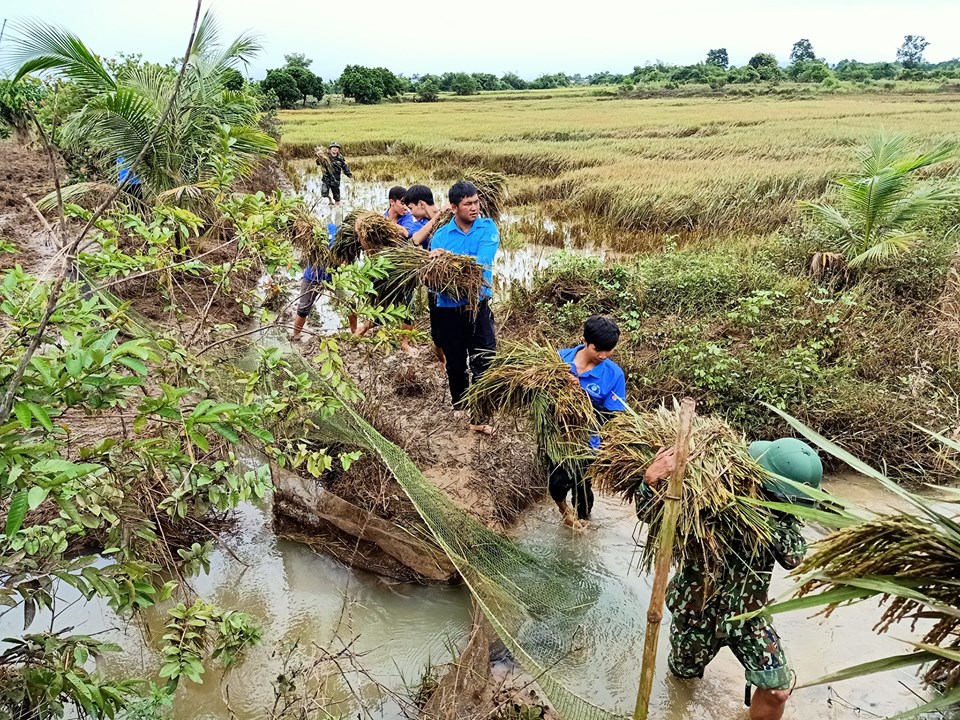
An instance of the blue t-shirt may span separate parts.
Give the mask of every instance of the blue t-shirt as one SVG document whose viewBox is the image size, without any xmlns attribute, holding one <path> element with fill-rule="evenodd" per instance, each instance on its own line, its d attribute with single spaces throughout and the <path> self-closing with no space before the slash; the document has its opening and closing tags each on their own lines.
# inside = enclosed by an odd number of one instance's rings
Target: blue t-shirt
<svg viewBox="0 0 960 720">
<path fill-rule="evenodd" d="M 464 233 L 453 219 L 435 232 L 431 245 L 431 250 L 444 249 L 456 254 L 473 256 L 484 269 L 483 276 L 486 284 L 481 293 L 481 297 L 489 298 L 493 295 L 491 291 L 494 259 L 499 246 L 499 234 L 495 223 L 489 218 L 479 217 L 474 222 L 468 232 Z M 437 293 L 437 307 L 461 307 L 467 304 L 468 300 L 456 300 L 443 293 Z"/>
<path fill-rule="evenodd" d="M 331 280 L 332 277 L 325 267 L 321 267 L 307 266 L 304 270 L 303 278 L 310 282 L 325 282 Z M 338 226 L 332 222 L 327 225 L 328 233 L 328 248 L 332 247 L 334 242 Z"/>
<path fill-rule="evenodd" d="M 620 412 L 626 409 L 625 401 L 626 394 L 625 375 L 622 369 L 613 361 L 609 359 L 604 360 L 591 369 L 582 374 L 578 374 L 574 362 L 576 354 L 585 345 L 581 344 L 575 347 L 563 349 L 557 351 L 562 360 L 570 365 L 571 371 L 578 379 L 581 386 L 590 398 L 594 407 L 599 410 L 613 412 Z M 596 449 L 600 447 L 600 436 L 591 436 L 590 441 L 590 446 Z"/>
<path fill-rule="evenodd" d="M 395 222 L 406 230 L 408 234 L 408 237 L 412 237 L 414 233 L 424 225 L 426 221 L 417 221 L 413 216 L 413 214 L 408 211 L 405 215 L 399 217 Z M 389 218 L 389 210 L 382 215 L 386 218 Z"/>
<path fill-rule="evenodd" d="M 418 220 L 413 217 L 412 212 L 404 218 L 410 218 L 409 223 L 403 226 L 406 228 L 411 238 L 429 222 L 429 218 L 425 218 Z M 430 239 L 429 236 L 421 246 L 422 247 L 427 250 L 431 249 Z"/>
<path fill-rule="evenodd" d="M 118 156 L 116 165 L 120 168 L 118 174 L 118 183 L 123 183 L 129 177 L 128 185 L 132 186 L 141 184 L 140 179 L 134 174 L 130 170 L 126 165 L 124 156 Z"/>
</svg>

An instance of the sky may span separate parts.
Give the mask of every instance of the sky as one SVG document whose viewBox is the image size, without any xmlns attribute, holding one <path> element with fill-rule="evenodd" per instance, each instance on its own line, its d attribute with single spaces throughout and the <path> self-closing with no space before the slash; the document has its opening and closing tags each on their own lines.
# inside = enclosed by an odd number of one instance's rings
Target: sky
<svg viewBox="0 0 960 720">
<path fill-rule="evenodd" d="M 322 3 L 315 0 L 204 0 L 204 9 L 212 8 L 220 21 L 225 41 L 248 29 L 258 34 L 266 50 L 245 74 L 255 79 L 262 78 L 267 68 L 282 66 L 285 53 L 300 52 L 313 59 L 312 70 L 326 79 L 337 77 L 347 63 L 384 67 L 406 75 L 455 71 L 503 73 L 510 71 L 529 79 L 545 73 L 629 72 L 634 66 L 659 61 L 684 65 L 702 60 L 710 48 L 727 47 L 732 64 L 743 65 L 756 52 L 771 52 L 785 65 L 794 41 L 809 38 L 817 55 L 832 63 L 848 57 L 866 61 L 893 61 L 905 34 L 923 35 L 930 43 L 925 59 L 934 62 L 960 57 L 960 0 L 759 0 L 674 0 L 665 2 L 597 0 L 570 3 L 499 0 L 430 3 L 363 0 Z M 165 62 L 183 53 L 197 0 L 155 0 L 151 2 L 107 0 L 0 0 L 0 21 L 36 18 L 68 28 L 101 56 L 139 51 L 146 59 Z M 0 45 L 0 64 L 12 30 L 9 24 Z"/>
</svg>

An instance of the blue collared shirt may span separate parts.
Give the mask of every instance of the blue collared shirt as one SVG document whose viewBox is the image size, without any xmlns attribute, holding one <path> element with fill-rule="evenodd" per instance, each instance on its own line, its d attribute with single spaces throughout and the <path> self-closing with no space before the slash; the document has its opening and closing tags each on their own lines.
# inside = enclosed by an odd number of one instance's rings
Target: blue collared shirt
<svg viewBox="0 0 960 720">
<path fill-rule="evenodd" d="M 625 374 L 618 364 L 607 358 L 591 369 L 582 374 L 578 374 L 574 362 L 576 353 L 585 346 L 583 344 L 570 348 L 562 349 L 557 352 L 563 361 L 569 364 L 572 372 L 578 379 L 581 386 L 590 398 L 594 408 L 601 411 L 616 412 L 624 411 L 626 407 L 624 400 L 626 396 Z M 600 436 L 591 436 L 590 445 L 595 449 L 600 448 Z"/>
<path fill-rule="evenodd" d="M 493 262 L 499 246 L 499 234 L 495 222 L 489 218 L 479 217 L 474 222 L 468 232 L 464 233 L 453 219 L 435 232 L 430 249 L 443 249 L 456 254 L 473 256 L 484 269 L 483 274 L 485 285 L 481 292 L 481 298 L 490 298 L 493 274 Z M 457 301 L 443 293 L 437 293 L 437 307 L 460 307 L 469 304 L 467 299 Z"/>
<path fill-rule="evenodd" d="M 310 282 L 325 282 L 331 280 L 332 277 L 325 267 L 316 266 L 308 266 L 304 269 L 303 278 Z M 332 247 L 334 242 L 338 226 L 332 222 L 327 225 L 328 233 L 328 247 Z"/>
<path fill-rule="evenodd" d="M 414 218 L 412 213 L 408 211 L 406 214 L 397 218 L 395 222 L 406 230 L 408 234 L 408 237 L 412 237 L 414 233 L 424 225 L 426 221 L 418 221 Z M 383 215 L 385 218 L 389 218 L 389 211 L 385 211 Z"/>
</svg>

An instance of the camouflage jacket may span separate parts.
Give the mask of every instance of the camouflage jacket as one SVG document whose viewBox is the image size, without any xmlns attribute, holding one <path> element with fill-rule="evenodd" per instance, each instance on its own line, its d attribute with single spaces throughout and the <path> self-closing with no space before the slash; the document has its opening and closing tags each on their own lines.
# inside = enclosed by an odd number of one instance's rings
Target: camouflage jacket
<svg viewBox="0 0 960 720">
<path fill-rule="evenodd" d="M 345 174 L 352 179 L 352 174 L 342 154 L 335 157 L 328 155 L 325 157 L 317 157 L 317 164 L 323 168 L 322 181 L 330 185 L 339 185 L 341 181 L 341 174 Z"/>
<path fill-rule="evenodd" d="M 686 562 L 678 571 L 668 587 L 667 604 L 672 614 L 692 615 L 703 619 L 711 618 L 721 626 L 717 628 L 718 635 L 735 634 L 740 623 L 728 623 L 728 618 L 759 609 L 766 605 L 774 564 L 778 563 L 786 569 L 796 568 L 806 553 L 807 545 L 800 532 L 800 523 L 792 518 L 786 517 L 778 520 L 773 529 L 773 541 L 760 556 L 750 561 L 742 553 L 730 552 L 711 574 L 696 560 Z"/>
</svg>

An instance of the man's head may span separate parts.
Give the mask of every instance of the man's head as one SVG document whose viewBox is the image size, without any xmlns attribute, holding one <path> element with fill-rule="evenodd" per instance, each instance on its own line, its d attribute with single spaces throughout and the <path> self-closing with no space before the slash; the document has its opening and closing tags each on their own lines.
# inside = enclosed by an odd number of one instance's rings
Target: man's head
<svg viewBox="0 0 960 720">
<path fill-rule="evenodd" d="M 471 224 L 479 217 L 480 209 L 480 203 L 477 188 L 471 183 L 462 180 L 451 187 L 448 194 L 448 198 L 457 220 L 465 224 Z"/>
<path fill-rule="evenodd" d="M 415 219 L 420 220 L 429 217 L 428 208 L 435 205 L 433 194 L 429 187 L 425 185 L 413 185 L 407 189 L 404 199 L 405 204 Z"/>
<path fill-rule="evenodd" d="M 620 330 L 616 323 L 607 316 L 595 315 L 587 319 L 584 325 L 584 349 L 592 360 L 598 363 L 609 358 L 618 342 L 620 335 Z"/>
<path fill-rule="evenodd" d="M 391 216 L 399 218 L 405 216 L 408 211 L 407 207 L 403 201 L 408 190 L 402 186 L 394 186 L 388 191 L 389 212 Z"/>
<path fill-rule="evenodd" d="M 329 146 L 329 151 L 331 155 L 335 157 L 340 154 L 341 149 L 341 145 L 337 142 L 332 142 Z"/>
<path fill-rule="evenodd" d="M 749 445 L 749 454 L 768 472 L 799 484 L 815 489 L 819 489 L 823 476 L 823 469 L 821 461 L 815 450 L 804 442 L 794 438 L 785 438 L 775 441 L 755 441 Z M 814 500 L 801 489 L 774 476 L 770 476 L 764 483 L 764 488 L 779 499 L 794 503 L 812 504 Z"/>
</svg>

